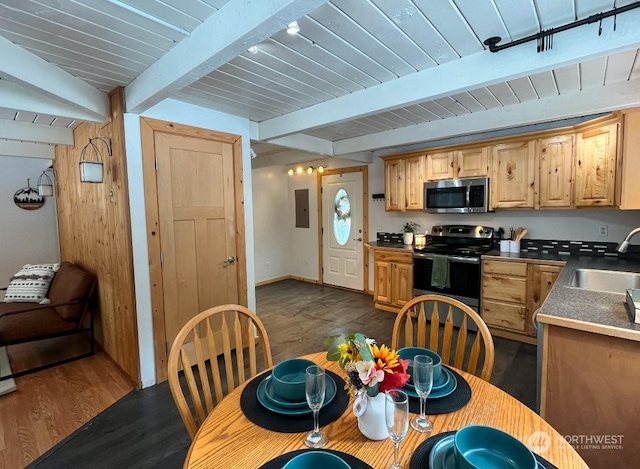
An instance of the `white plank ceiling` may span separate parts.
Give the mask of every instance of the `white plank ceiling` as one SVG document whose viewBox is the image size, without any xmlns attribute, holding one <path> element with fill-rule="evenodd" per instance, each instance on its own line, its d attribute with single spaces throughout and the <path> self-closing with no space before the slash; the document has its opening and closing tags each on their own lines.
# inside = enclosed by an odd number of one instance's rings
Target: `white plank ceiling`
<svg viewBox="0 0 640 469">
<path fill-rule="evenodd" d="M 493 35 L 503 38 L 499 45 L 635 2 L 626 0 L 223 0 L 0 0 L 0 154 L 21 154 L 18 143 L 25 142 L 24 156 L 33 156 L 35 142 L 41 147 L 69 143 L 72 127 L 83 121 L 101 122 L 108 118 L 106 94 L 116 87 L 125 87 L 127 112 L 140 113 L 168 97 L 251 119 L 253 146 L 258 156 L 271 156 L 281 147 L 333 155 L 361 156 L 445 138 L 557 120 L 640 105 L 640 7 L 603 20 L 601 35 L 598 21 L 553 35 L 553 48 L 537 54 L 536 40 L 492 54 L 482 42 Z M 286 24 L 297 19 L 301 31 L 296 36 L 286 33 Z M 246 50 L 255 44 L 257 53 Z"/>
</svg>

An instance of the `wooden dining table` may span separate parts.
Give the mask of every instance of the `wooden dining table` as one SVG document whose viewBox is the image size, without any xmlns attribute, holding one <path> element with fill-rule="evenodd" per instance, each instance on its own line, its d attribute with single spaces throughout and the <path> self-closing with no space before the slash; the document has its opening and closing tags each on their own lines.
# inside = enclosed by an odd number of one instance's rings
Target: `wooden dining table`
<svg viewBox="0 0 640 469">
<path fill-rule="evenodd" d="M 462 408 L 453 412 L 430 416 L 434 429 L 430 435 L 419 433 L 410 428 L 405 439 L 401 442 L 399 457 L 403 468 L 408 468 L 414 450 L 429 437 L 447 431 L 454 431 L 466 425 L 477 424 L 492 426 L 507 432 L 526 444 L 533 451 L 559 468 L 588 468 L 586 464 L 569 443 L 542 418 L 526 406 L 497 387 L 475 376 L 456 369 L 469 383 L 472 393 L 470 401 Z M 306 448 L 303 441 L 307 432 L 293 433 L 281 433 L 265 429 L 253 423 L 243 414 L 240 404 L 241 393 L 248 381 L 226 396 L 207 417 L 194 438 L 184 464 L 184 468 L 238 468 L 255 469 L 267 462 L 285 453 Z M 365 462 L 375 469 L 388 468 L 393 461 L 393 446 L 391 440 L 373 441 L 365 438 L 360 432 L 350 405 L 338 419 L 320 429 L 328 434 L 328 442 L 325 448 L 347 453 Z M 344 373 L 336 362 L 327 361 L 325 351 L 304 356 L 344 378 Z"/>
</svg>

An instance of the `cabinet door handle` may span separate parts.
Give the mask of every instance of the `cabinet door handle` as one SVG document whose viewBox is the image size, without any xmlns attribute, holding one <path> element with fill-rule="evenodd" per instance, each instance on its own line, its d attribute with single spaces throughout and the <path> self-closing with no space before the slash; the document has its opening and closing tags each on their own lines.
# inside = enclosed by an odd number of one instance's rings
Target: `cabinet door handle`
<svg viewBox="0 0 640 469">
<path fill-rule="evenodd" d="M 237 259 L 233 256 L 230 256 L 226 259 L 225 264 L 233 264 L 236 260 Z"/>
<path fill-rule="evenodd" d="M 358 237 L 360 238 L 355 239 L 357 238 L 353 238 L 352 240 L 357 241 L 362 241 L 362 237 Z"/>
</svg>

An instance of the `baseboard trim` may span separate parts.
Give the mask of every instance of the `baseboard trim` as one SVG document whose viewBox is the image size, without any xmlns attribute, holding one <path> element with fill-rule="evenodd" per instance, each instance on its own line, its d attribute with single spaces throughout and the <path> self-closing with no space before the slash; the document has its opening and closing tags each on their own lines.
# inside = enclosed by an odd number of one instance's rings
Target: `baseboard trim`
<svg viewBox="0 0 640 469">
<path fill-rule="evenodd" d="M 318 280 L 298 276 L 290 275 L 283 276 L 254 283 L 256 287 L 257 287 L 266 285 L 279 282 L 285 280 L 291 279 L 305 282 L 315 284 L 321 284 Z"/>
</svg>

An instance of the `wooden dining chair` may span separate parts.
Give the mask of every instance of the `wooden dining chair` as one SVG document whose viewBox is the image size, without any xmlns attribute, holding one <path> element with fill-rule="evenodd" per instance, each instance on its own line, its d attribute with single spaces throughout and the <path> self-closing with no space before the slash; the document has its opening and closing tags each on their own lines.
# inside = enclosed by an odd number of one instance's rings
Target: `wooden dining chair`
<svg viewBox="0 0 640 469">
<path fill-rule="evenodd" d="M 215 307 L 202 312 L 191 319 L 180 331 L 173 342 L 168 359 L 168 379 L 171 392 L 179 412 L 192 440 L 198 429 L 215 405 L 227 394 L 262 370 L 273 366 L 269 339 L 265 327 L 257 315 L 244 306 L 233 304 L 228 304 Z M 261 355 L 256 344 L 259 340 L 262 351 Z M 180 369 L 184 374 L 184 379 L 180 377 Z M 224 366 L 224 377 L 220 367 Z"/>
<path fill-rule="evenodd" d="M 470 307 L 455 299 L 439 295 L 422 295 L 414 298 L 405 304 L 396 317 L 392 335 L 392 348 L 396 350 L 401 347 L 419 346 L 427 348 L 440 354 L 443 364 L 450 365 L 478 376 L 486 381 L 490 380 L 493 368 L 495 355 L 494 344 L 490 331 L 481 317 Z M 470 321 L 476 324 L 477 331 L 469 331 Z M 479 373 L 477 372 L 478 364 L 482 358 L 482 366 Z M 441 328 L 441 318 L 445 320 Z M 442 305 L 444 305 L 444 315 Z"/>
</svg>

